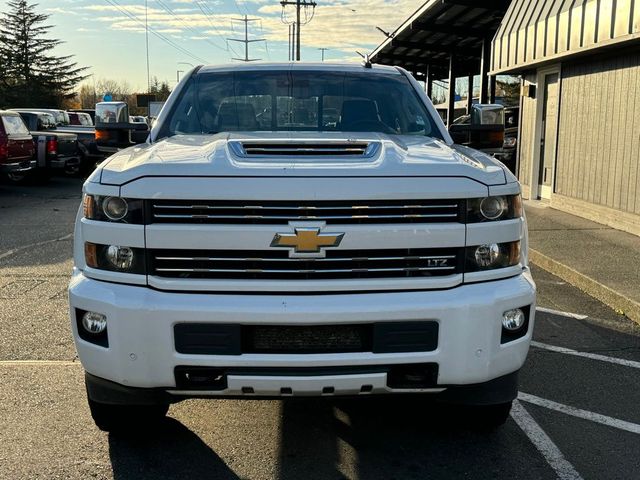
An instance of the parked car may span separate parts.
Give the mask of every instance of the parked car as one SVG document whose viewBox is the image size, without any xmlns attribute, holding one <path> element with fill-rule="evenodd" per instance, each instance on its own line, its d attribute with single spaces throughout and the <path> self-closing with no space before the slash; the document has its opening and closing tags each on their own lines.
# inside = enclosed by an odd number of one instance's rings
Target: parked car
<svg viewBox="0 0 640 480">
<path fill-rule="evenodd" d="M 54 117 L 50 113 L 21 111 L 19 113 L 31 133 L 36 149 L 36 158 L 40 176 L 44 177 L 49 176 L 57 170 L 72 174 L 78 173 L 80 166 L 82 153 L 79 146 L 77 135 L 57 130 Z"/>
<path fill-rule="evenodd" d="M 79 112 L 88 114 L 91 117 L 92 125 L 95 124 L 95 109 L 69 109 L 68 111 L 69 113 L 74 112 Z"/>
<path fill-rule="evenodd" d="M 19 114 L 13 112 L 0 110 L 0 172 L 4 174 L 10 179 L 32 172 L 36 168 L 35 149 L 33 141 L 28 129 Z"/>
<path fill-rule="evenodd" d="M 70 124 L 70 120 L 67 112 L 63 110 L 58 109 L 38 108 L 13 108 L 9 110 L 18 112 L 23 111 L 48 113 L 52 115 L 55 119 L 57 126 L 66 126 Z"/>
<path fill-rule="evenodd" d="M 11 109 L 11 111 L 22 112 L 37 112 L 48 113 L 52 115 L 56 118 L 56 130 L 60 132 L 70 133 L 76 135 L 78 141 L 80 152 L 80 161 L 79 170 L 81 174 L 86 174 L 93 170 L 97 164 L 104 160 L 105 154 L 99 151 L 96 143 L 95 134 L 95 128 L 92 126 L 69 125 L 69 114 L 61 110 L 51 109 L 34 109 L 21 108 L 17 109 Z"/>
<path fill-rule="evenodd" d="M 468 147 L 455 144 L 420 84 L 400 67 L 294 63 L 194 68 L 172 92 L 146 143 L 121 150 L 104 162 L 84 184 L 83 208 L 76 225 L 73 275 L 69 287 L 70 318 L 77 352 L 84 367 L 89 406 L 96 425 L 105 430 L 141 430 L 165 417 L 170 404 L 192 397 L 256 399 L 268 397 L 421 394 L 436 401 L 473 405 L 469 421 L 492 427 L 504 423 L 518 392 L 518 372 L 525 362 L 533 331 L 536 291 L 527 260 L 527 233 L 518 180 L 497 159 Z M 111 103 L 114 127 L 131 128 L 123 106 Z M 323 124 L 325 106 L 340 110 L 339 120 L 330 128 Z M 266 100 L 275 108 L 269 121 L 257 121 Z"/>
<path fill-rule="evenodd" d="M 93 127 L 93 121 L 91 117 L 88 113 L 80 112 L 67 112 L 70 120 L 70 125 L 75 126 L 84 126 Z"/>
</svg>

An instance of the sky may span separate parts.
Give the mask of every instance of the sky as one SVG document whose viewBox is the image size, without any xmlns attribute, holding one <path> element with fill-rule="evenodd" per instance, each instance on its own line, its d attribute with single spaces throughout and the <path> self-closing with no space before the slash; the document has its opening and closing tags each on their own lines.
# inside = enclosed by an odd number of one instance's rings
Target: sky
<svg viewBox="0 0 640 480">
<path fill-rule="evenodd" d="M 271 61 L 288 61 L 288 26 L 283 23 L 282 10 L 279 0 L 148 0 L 150 74 L 175 86 L 178 70 L 187 71 L 192 65 L 229 63 L 233 57 L 244 57 L 244 44 L 226 39 L 244 37 L 244 23 L 236 20 L 246 15 L 260 20 L 249 23 L 249 39 L 263 39 L 267 42 L 255 42 L 250 45 L 250 57 Z M 58 54 L 73 54 L 79 65 L 91 67 L 88 73 L 93 74 L 87 81 L 103 79 L 126 80 L 133 90 L 145 91 L 147 82 L 145 28 L 145 0 L 39 0 L 37 10 L 50 15 L 49 22 L 53 27 L 50 36 L 64 40 L 64 44 L 57 48 Z M 329 48 L 325 52 L 325 60 L 354 60 L 358 58 L 356 50 L 366 53 L 371 51 L 385 39 L 375 26 L 392 32 L 410 15 L 422 5 L 423 1 L 399 0 L 316 0 L 318 5 L 309 23 L 302 27 L 302 61 L 320 61 L 322 52 L 318 48 Z M 286 7 L 285 22 L 295 19 L 295 7 Z M 6 2 L 2 0 L 2 11 L 6 10 Z"/>
</svg>

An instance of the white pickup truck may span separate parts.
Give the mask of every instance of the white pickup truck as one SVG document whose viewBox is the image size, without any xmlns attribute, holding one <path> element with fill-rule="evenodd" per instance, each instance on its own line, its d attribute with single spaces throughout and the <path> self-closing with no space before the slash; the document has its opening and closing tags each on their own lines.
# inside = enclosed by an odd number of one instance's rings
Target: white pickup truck
<svg viewBox="0 0 640 480">
<path fill-rule="evenodd" d="M 517 392 L 517 375 L 527 356 L 534 322 L 535 288 L 527 262 L 527 232 L 518 182 L 503 165 L 483 153 L 455 145 L 420 85 L 403 69 L 386 66 L 288 63 L 199 67 L 188 73 L 169 97 L 146 143 L 123 150 L 106 159 L 84 184 L 83 204 L 77 216 L 73 275 L 69 286 L 70 316 L 77 350 L 84 368 L 89 405 L 96 424 L 103 430 L 138 428 L 164 418 L 170 404 L 190 397 L 279 398 L 290 396 L 359 396 L 419 393 L 439 401 L 471 405 L 483 411 L 476 418 L 490 426 L 504 423 Z"/>
</svg>

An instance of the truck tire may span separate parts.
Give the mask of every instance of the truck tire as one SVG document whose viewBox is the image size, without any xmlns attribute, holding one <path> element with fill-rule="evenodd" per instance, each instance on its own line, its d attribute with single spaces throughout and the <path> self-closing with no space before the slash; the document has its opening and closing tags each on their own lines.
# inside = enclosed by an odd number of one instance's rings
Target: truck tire
<svg viewBox="0 0 640 480">
<path fill-rule="evenodd" d="M 92 417 L 97 427 L 101 430 L 107 432 L 132 434 L 139 433 L 144 433 L 160 426 L 167 413 L 169 408 L 169 404 L 149 405 L 119 405 L 107 404 L 94 401 L 88 398 L 88 402 Z"/>
</svg>

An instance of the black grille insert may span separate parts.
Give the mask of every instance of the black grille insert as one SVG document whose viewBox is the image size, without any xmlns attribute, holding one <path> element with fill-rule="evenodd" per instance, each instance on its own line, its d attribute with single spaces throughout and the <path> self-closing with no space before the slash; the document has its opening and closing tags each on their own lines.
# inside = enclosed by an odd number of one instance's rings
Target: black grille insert
<svg viewBox="0 0 640 480">
<path fill-rule="evenodd" d="M 179 323 L 174 326 L 175 348 L 178 353 L 201 355 L 239 355 L 245 353 L 280 354 L 348 353 L 353 352 L 391 353 L 404 352 L 424 352 L 436 350 L 438 343 L 439 324 L 434 321 L 410 321 L 408 322 L 383 322 L 364 324 L 330 325 L 249 325 L 206 323 Z"/>
</svg>

